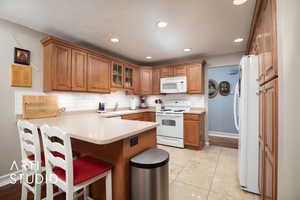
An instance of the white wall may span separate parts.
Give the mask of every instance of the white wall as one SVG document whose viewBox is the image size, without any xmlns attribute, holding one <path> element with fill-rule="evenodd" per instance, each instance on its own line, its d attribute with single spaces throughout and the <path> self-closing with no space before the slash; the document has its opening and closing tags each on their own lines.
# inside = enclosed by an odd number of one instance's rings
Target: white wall
<svg viewBox="0 0 300 200">
<path fill-rule="evenodd" d="M 241 59 L 244 54 L 244 52 L 239 52 L 241 53 L 236 53 L 224 55 L 217 56 L 205 57 L 206 63 L 207 61 L 206 67 L 214 67 L 227 66 L 231 66 L 239 64 Z"/>
<path fill-rule="evenodd" d="M 300 0 L 277 0 L 278 4 L 277 8 L 278 10 L 278 48 L 279 70 L 279 132 L 279 141 L 278 184 L 278 200 L 300 200 L 300 149 L 300 132 L 299 128 L 300 118 L 300 109 L 299 105 L 300 99 L 299 87 L 300 65 L 299 59 L 300 57 L 299 51 L 300 41 L 300 25 L 299 21 L 300 17 Z"/>
<path fill-rule="evenodd" d="M 19 89 L 10 87 L 10 67 L 13 63 L 14 47 L 26 48 L 32 52 L 31 59 L 34 64 L 33 77 L 33 86 L 31 90 L 41 90 L 42 82 L 41 77 L 39 76 L 42 63 L 42 48 L 39 41 L 45 36 L 42 34 L 23 27 L 0 20 L 0 84 L 0 95 L 1 93 L 0 109 L 1 113 L 0 118 L 1 135 L 0 148 L 0 156 L 1 160 L 0 165 L 0 176 L 9 172 L 10 166 L 14 160 L 19 161 L 20 159 L 20 152 L 18 136 L 16 128 L 16 122 L 14 98 L 14 92 Z"/>
</svg>

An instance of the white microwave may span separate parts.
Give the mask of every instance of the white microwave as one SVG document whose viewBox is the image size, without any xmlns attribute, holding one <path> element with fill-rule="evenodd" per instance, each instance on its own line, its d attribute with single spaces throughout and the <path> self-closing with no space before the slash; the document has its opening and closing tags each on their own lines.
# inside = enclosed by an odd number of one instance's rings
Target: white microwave
<svg viewBox="0 0 300 200">
<path fill-rule="evenodd" d="M 187 91 L 187 78 L 185 77 L 172 77 L 168 78 L 161 78 L 160 81 L 160 93 L 186 93 Z"/>
</svg>

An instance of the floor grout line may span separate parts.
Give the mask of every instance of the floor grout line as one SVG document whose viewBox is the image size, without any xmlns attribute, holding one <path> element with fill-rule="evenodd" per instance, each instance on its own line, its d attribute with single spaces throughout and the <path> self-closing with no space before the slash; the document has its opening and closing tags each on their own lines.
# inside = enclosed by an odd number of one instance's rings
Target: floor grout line
<svg viewBox="0 0 300 200">
<path fill-rule="evenodd" d="M 215 177 L 218 165 L 219 165 L 219 161 L 221 156 L 221 154 L 223 150 L 221 148 L 217 159 L 217 160 L 213 176 L 210 186 L 208 191 L 207 200 L 208 200 L 210 194 L 212 189 L 212 187 Z"/>
</svg>

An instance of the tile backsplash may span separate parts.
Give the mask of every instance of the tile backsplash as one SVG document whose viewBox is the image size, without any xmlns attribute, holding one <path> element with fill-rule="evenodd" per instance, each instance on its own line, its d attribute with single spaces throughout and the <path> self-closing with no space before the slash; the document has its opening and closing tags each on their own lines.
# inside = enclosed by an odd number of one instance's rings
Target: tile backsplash
<svg viewBox="0 0 300 200">
<path fill-rule="evenodd" d="M 15 92 L 15 114 L 22 114 L 22 95 L 53 95 L 58 96 L 59 102 L 59 107 L 65 107 L 67 112 L 68 111 L 97 110 L 99 102 L 105 103 L 106 109 L 114 108 L 115 104 L 118 103 L 120 108 L 130 107 L 130 98 L 134 98 L 138 101 L 140 96 L 132 95 L 126 95 L 124 91 L 120 91 L 114 92 L 110 94 L 95 94 L 91 93 L 57 92 L 46 93 L 40 92 L 36 92 L 25 90 L 19 90 Z M 192 107 L 203 108 L 205 107 L 204 100 L 204 95 L 199 95 L 195 94 L 191 95 L 185 94 L 171 94 L 169 95 L 151 95 L 147 97 L 147 104 L 150 106 L 155 106 L 155 99 L 162 99 L 163 101 L 171 99 L 184 99 L 190 101 Z"/>
<path fill-rule="evenodd" d="M 15 114 L 22 114 L 22 95 L 53 95 L 58 96 L 59 107 L 65 107 L 66 111 L 70 111 L 93 110 L 97 110 L 99 102 L 105 103 L 106 108 L 113 108 L 118 101 L 118 107 L 129 107 L 130 98 L 134 98 L 138 99 L 138 96 L 134 95 L 126 95 L 125 92 L 121 91 L 114 92 L 110 94 L 103 94 L 83 93 L 61 92 L 57 92 L 45 93 L 41 92 L 21 91 L 15 91 Z"/>
<path fill-rule="evenodd" d="M 205 97 L 204 95 L 192 94 L 170 94 L 166 95 L 152 95 L 147 97 L 147 104 L 150 106 L 155 106 L 155 100 L 157 99 L 161 99 L 162 101 L 171 100 L 175 100 L 173 99 L 180 100 L 186 100 L 190 102 L 191 103 L 191 107 L 198 108 L 204 108 L 205 106 Z"/>
</svg>

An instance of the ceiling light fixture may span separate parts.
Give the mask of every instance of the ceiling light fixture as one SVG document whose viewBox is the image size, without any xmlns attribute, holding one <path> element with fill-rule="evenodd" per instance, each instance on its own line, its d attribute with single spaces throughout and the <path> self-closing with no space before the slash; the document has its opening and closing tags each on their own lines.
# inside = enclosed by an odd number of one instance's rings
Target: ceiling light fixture
<svg viewBox="0 0 300 200">
<path fill-rule="evenodd" d="M 247 2 L 249 0 L 233 0 L 233 4 L 237 6 L 241 5 Z"/>
<path fill-rule="evenodd" d="M 113 43 L 118 43 L 119 41 L 119 39 L 117 38 L 112 38 L 109 40 Z"/>
<path fill-rule="evenodd" d="M 184 52 L 189 52 L 193 49 L 189 48 L 186 48 L 185 47 Z"/>
<path fill-rule="evenodd" d="M 151 56 L 147 56 L 144 58 L 148 59 L 152 59 L 152 57 Z"/>
<path fill-rule="evenodd" d="M 158 27 L 160 28 L 164 28 L 168 26 L 168 23 L 164 21 L 159 21 L 157 24 Z"/>
<path fill-rule="evenodd" d="M 236 43 L 240 43 L 244 41 L 244 39 L 242 38 L 238 38 L 233 41 Z"/>
</svg>

